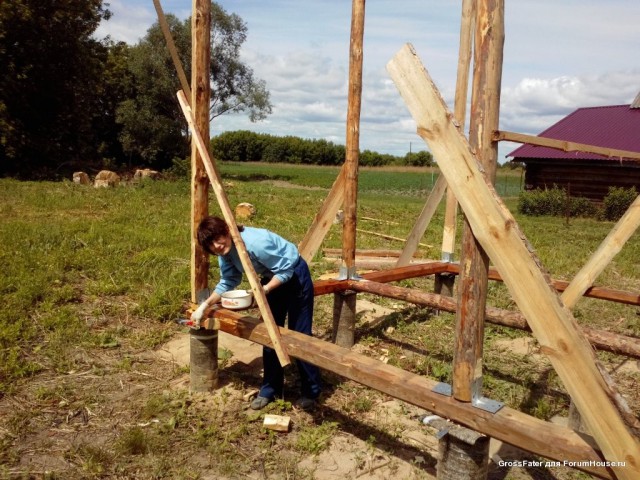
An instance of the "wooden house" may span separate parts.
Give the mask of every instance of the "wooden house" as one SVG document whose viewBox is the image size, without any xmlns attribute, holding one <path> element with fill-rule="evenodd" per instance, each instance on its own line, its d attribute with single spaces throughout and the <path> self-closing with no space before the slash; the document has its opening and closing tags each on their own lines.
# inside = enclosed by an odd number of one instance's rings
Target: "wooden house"
<svg viewBox="0 0 640 480">
<path fill-rule="evenodd" d="M 555 185 L 566 190 L 571 196 L 588 198 L 593 201 L 601 202 L 611 186 L 629 188 L 634 186 L 640 193 L 640 160 L 634 159 L 573 151 L 565 151 L 548 147 L 524 144 L 506 156 L 513 157 L 512 162 L 521 162 L 525 164 L 525 190 L 551 188 Z M 631 105 L 623 105 L 579 108 L 537 136 L 606 148 L 640 153 L 640 93 Z"/>
</svg>

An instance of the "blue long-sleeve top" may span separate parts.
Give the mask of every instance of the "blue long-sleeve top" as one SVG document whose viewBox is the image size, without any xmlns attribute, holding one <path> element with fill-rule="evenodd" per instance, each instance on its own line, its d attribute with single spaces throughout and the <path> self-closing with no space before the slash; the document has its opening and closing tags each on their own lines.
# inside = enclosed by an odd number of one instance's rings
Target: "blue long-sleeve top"
<svg viewBox="0 0 640 480">
<path fill-rule="evenodd" d="M 275 233 L 265 229 L 250 227 L 245 227 L 240 234 L 256 273 L 261 276 L 270 275 L 276 276 L 283 283 L 287 282 L 293 275 L 295 266 L 299 258 L 299 252 L 295 245 Z M 218 257 L 220 272 L 220 280 L 215 288 L 215 292 L 220 294 L 233 289 L 240 284 L 244 270 L 236 247 L 233 243 L 229 254 Z"/>
</svg>

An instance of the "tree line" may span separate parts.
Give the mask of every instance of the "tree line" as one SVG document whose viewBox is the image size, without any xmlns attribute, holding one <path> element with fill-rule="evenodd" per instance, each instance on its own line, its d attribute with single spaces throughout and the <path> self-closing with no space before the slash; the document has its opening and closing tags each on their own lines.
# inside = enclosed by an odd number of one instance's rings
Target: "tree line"
<svg viewBox="0 0 640 480">
<path fill-rule="evenodd" d="M 323 165 L 338 165 L 343 163 L 345 159 L 345 146 L 321 139 L 305 139 L 294 136 L 276 136 L 243 130 L 225 132 L 211 139 L 211 149 L 216 160 L 242 162 L 250 161 L 263 162 Z M 403 156 L 397 156 L 365 150 L 359 154 L 359 165 L 366 166 L 405 165 L 414 166 L 426 166 L 434 164 L 432 155 L 427 151 L 410 152 Z"/>
<path fill-rule="evenodd" d="M 0 3 L 0 142 L 0 174 L 30 177 L 47 176 L 77 168 L 134 166 L 148 166 L 158 169 L 169 167 L 174 159 L 187 157 L 190 151 L 187 127 L 175 95 L 180 85 L 159 24 L 154 24 L 136 45 L 93 37 L 97 27 L 112 16 L 103 0 L 13 0 Z M 255 78 L 252 69 L 240 60 L 240 49 L 246 38 L 247 26 L 238 15 L 229 13 L 212 1 L 211 118 L 230 112 L 245 112 L 253 122 L 262 119 L 272 112 L 269 93 L 263 80 Z M 168 13 L 167 20 L 188 79 L 190 75 L 191 43 L 191 18 L 182 21 Z"/>
<path fill-rule="evenodd" d="M 0 3 L 0 152 L 0 174 L 29 178 L 66 177 L 70 171 L 147 167 L 162 170 L 184 161 L 190 154 L 188 129 L 176 97 L 180 84 L 159 23 L 152 25 L 136 45 L 95 37 L 97 27 L 113 16 L 104 0 L 14 0 Z M 262 120 L 273 111 L 265 81 L 255 77 L 251 68 L 240 59 L 240 50 L 247 37 L 247 26 L 238 15 L 228 13 L 216 3 L 211 3 L 211 94 L 210 119 L 231 112 L 244 112 L 252 122 Z M 344 146 L 325 141 L 236 132 L 220 135 L 213 142 L 220 160 L 285 162 L 333 165 L 344 162 Z M 166 19 L 187 77 L 191 76 L 191 19 L 181 20 L 168 13 Z M 396 157 L 365 150 L 360 157 L 362 165 L 414 164 L 431 164 L 430 154 L 422 152 Z"/>
</svg>

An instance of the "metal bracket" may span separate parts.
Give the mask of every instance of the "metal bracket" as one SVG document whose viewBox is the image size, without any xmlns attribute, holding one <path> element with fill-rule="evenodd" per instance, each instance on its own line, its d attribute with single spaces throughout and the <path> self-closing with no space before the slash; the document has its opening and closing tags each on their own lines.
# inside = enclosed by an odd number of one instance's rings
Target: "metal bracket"
<svg viewBox="0 0 640 480">
<path fill-rule="evenodd" d="M 471 403 L 474 407 L 491 413 L 496 413 L 504 406 L 503 402 L 496 401 L 485 397 L 474 397 Z M 431 390 L 434 392 L 446 396 L 452 396 L 452 386 L 444 382 L 440 382 Z"/>
<path fill-rule="evenodd" d="M 345 280 L 349 279 L 358 281 L 363 278 L 356 273 L 356 266 L 351 267 L 341 266 L 339 272 L 337 280 Z"/>
<path fill-rule="evenodd" d="M 442 252 L 441 259 L 443 262 L 452 263 L 454 260 L 453 253 L 449 252 Z"/>
<path fill-rule="evenodd" d="M 211 294 L 209 287 L 201 290 L 196 293 L 196 303 L 199 304 L 208 299 Z"/>
</svg>

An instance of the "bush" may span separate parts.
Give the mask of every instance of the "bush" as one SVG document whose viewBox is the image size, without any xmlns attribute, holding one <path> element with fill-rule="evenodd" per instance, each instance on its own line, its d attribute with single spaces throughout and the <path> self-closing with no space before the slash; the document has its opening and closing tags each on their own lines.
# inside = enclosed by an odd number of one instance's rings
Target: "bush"
<svg viewBox="0 0 640 480">
<path fill-rule="evenodd" d="M 635 187 L 633 187 L 626 189 L 622 187 L 610 187 L 607 195 L 603 201 L 602 218 L 606 220 L 615 221 L 619 220 L 628 209 L 638 195 Z"/>
<path fill-rule="evenodd" d="M 538 189 L 522 192 L 519 199 L 518 211 L 524 215 L 542 216 L 546 215 L 551 216 L 588 217 L 597 215 L 597 207 L 585 197 L 569 197 L 565 190 L 555 185 L 550 189 Z"/>
</svg>

